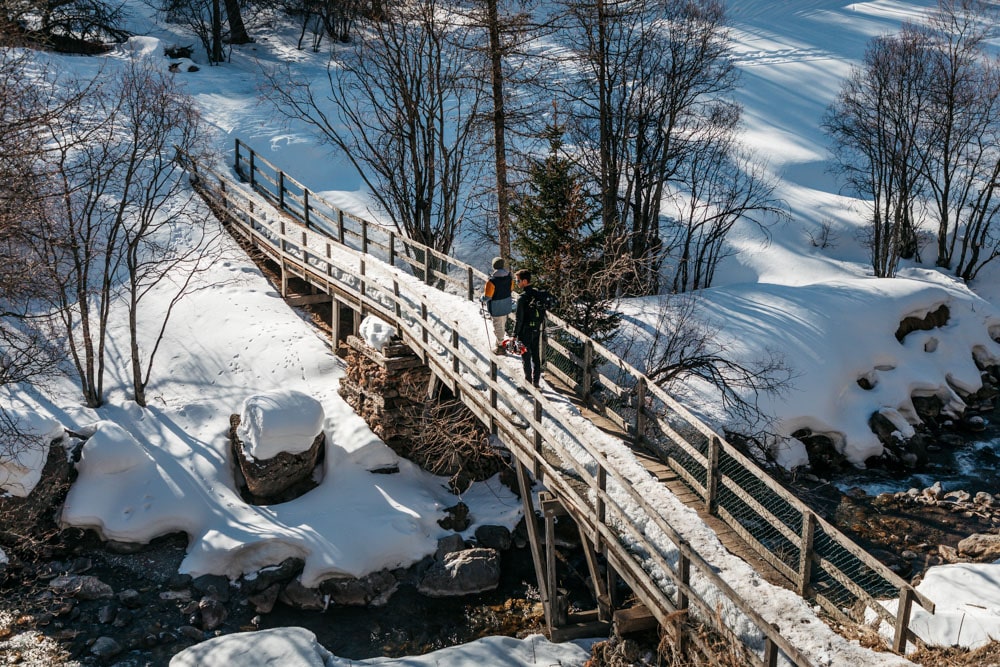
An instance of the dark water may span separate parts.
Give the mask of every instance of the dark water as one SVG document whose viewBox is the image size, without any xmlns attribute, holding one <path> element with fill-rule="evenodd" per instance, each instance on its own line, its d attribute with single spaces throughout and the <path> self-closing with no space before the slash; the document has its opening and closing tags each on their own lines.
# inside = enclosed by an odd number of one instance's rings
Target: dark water
<svg viewBox="0 0 1000 667">
<path fill-rule="evenodd" d="M 544 623 L 539 602 L 533 566 L 528 548 L 514 548 L 503 553 L 501 582 L 496 590 L 473 596 L 437 599 L 420 595 L 413 585 L 403 584 L 393 595 L 386 606 L 378 608 L 331 606 L 324 612 L 295 610 L 279 603 L 272 612 L 262 618 L 261 629 L 294 625 L 306 628 L 315 633 L 320 644 L 339 657 L 358 660 L 380 656 L 391 657 L 418 655 L 492 635 L 522 636 L 542 632 Z M 560 584 L 570 591 L 571 604 L 581 608 L 593 607 L 593 602 L 574 563 L 574 554 L 566 552 L 560 566 Z"/>
<path fill-rule="evenodd" d="M 923 489 L 939 481 L 945 491 L 964 490 L 974 495 L 978 492 L 1000 493 L 1000 409 L 981 415 L 987 421 L 985 430 L 975 433 L 966 432 L 957 434 L 961 442 L 957 444 L 939 443 L 936 451 L 929 452 L 929 459 L 927 464 L 911 471 L 895 472 L 875 469 L 851 472 L 832 480 L 839 489 L 846 490 L 855 487 L 863 489 L 870 495 L 906 491 L 911 488 Z"/>
</svg>

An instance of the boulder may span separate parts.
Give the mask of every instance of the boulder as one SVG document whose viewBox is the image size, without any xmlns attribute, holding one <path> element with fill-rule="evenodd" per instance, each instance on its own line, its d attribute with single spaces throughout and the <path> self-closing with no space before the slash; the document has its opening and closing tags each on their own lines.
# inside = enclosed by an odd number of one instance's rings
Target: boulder
<svg viewBox="0 0 1000 667">
<path fill-rule="evenodd" d="M 326 602 L 323 596 L 318 589 L 306 588 L 298 579 L 294 579 L 287 583 L 279 595 L 279 600 L 288 606 L 304 610 L 310 610 L 317 611 L 326 609 Z"/>
<path fill-rule="evenodd" d="M 512 538 L 510 530 L 503 526 L 495 525 L 484 525 L 478 527 L 475 532 L 476 543 L 481 547 L 491 548 L 500 551 L 504 551 L 509 550 L 512 544 Z"/>
<path fill-rule="evenodd" d="M 58 593 L 71 596 L 81 600 L 95 600 L 114 597 L 114 591 L 111 586 L 103 582 L 96 577 L 88 575 L 68 575 L 56 577 L 50 581 L 49 586 L 52 590 Z"/>
<path fill-rule="evenodd" d="M 978 533 L 965 538 L 958 543 L 957 551 L 961 555 L 978 561 L 991 562 L 1000 559 L 1000 535 L 994 534 L 986 534 Z"/>
<path fill-rule="evenodd" d="M 311 446 L 303 452 L 298 453 L 280 452 L 268 459 L 257 459 L 250 456 L 242 441 L 237 435 L 237 430 L 241 422 L 239 415 L 232 415 L 230 434 L 233 452 L 253 501 L 258 504 L 268 504 L 278 501 L 285 501 L 298 497 L 301 493 L 289 495 L 289 491 L 301 483 L 309 481 L 325 442 L 325 434 L 321 432 L 315 436 Z M 310 490 L 314 486 L 310 484 L 303 492 Z"/>
<path fill-rule="evenodd" d="M 500 573 L 500 559 L 497 551 L 489 548 L 474 548 L 446 555 L 444 560 L 433 564 L 424 575 L 417 587 L 419 592 L 429 597 L 450 597 L 468 595 L 495 589 L 499 583 Z"/>
<path fill-rule="evenodd" d="M 321 592 L 330 596 L 330 600 L 336 604 L 348 606 L 384 606 L 400 585 L 397 579 L 390 571 L 383 570 L 360 578 L 349 578 L 329 579 L 321 583 L 319 588 Z"/>
</svg>

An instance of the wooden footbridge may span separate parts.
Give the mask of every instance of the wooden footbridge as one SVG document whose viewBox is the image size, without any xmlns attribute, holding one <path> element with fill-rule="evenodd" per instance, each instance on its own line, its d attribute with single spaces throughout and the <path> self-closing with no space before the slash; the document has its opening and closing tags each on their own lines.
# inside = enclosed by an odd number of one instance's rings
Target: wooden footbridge
<svg viewBox="0 0 1000 667">
<path fill-rule="evenodd" d="M 538 583 L 549 631 L 554 639 L 599 634 L 613 621 L 626 624 L 627 614 L 617 608 L 615 578 L 621 578 L 682 653 L 693 649 L 712 657 L 721 649 L 749 665 L 812 665 L 812 658 L 791 642 L 777 619 L 762 618 L 752 598 L 759 593 L 745 580 L 757 577 L 779 584 L 818 604 L 835 620 L 861 622 L 872 616 L 894 628 L 893 649 L 898 652 L 917 639 L 908 626 L 913 602 L 932 612 L 934 604 L 835 529 L 633 367 L 602 346 L 550 314 L 544 356 L 546 378 L 566 393 L 527 388 L 528 394 L 519 393 L 520 364 L 491 356 L 477 300 L 487 276 L 474 267 L 403 237 L 397 231 L 356 217 L 326 202 L 236 140 L 235 176 L 184 159 L 192 181 L 232 232 L 279 268 L 282 294 L 293 304 L 330 302 L 334 347 L 356 332 L 363 317 L 372 314 L 396 327 L 400 337 L 450 390 L 509 448 L 516 463 Z M 569 616 L 557 586 L 553 531 L 557 515 L 568 514 L 579 527 L 593 584 L 596 610 Z M 725 547 L 757 568 L 739 581 L 726 581 L 715 564 L 726 550 L 690 525 L 692 514 L 690 506 L 714 528 Z M 532 478 L 543 485 L 538 519 L 530 491 Z M 308 287 L 308 294 L 291 294 L 292 280 Z M 895 615 L 878 601 L 899 599 Z"/>
</svg>

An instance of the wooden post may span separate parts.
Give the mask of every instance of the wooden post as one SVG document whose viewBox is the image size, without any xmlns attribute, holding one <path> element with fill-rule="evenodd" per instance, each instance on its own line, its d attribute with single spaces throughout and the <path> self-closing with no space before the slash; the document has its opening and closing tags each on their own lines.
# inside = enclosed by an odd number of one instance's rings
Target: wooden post
<svg viewBox="0 0 1000 667">
<path fill-rule="evenodd" d="M 679 545 L 680 549 L 678 564 L 678 575 L 682 584 L 686 586 L 690 584 L 690 559 L 686 552 L 689 545 L 685 542 Z M 683 618 L 678 617 L 676 625 L 677 634 L 676 638 L 679 655 L 687 655 L 687 633 L 684 628 L 683 623 Z M 689 600 L 686 591 L 680 586 L 678 590 L 677 607 L 678 611 L 687 610 L 689 606 Z"/>
<path fill-rule="evenodd" d="M 426 350 L 428 341 L 428 310 L 426 301 L 421 301 L 421 330 L 423 346 L 421 348 L 423 355 L 423 360 L 426 365 L 427 362 L 427 354 Z"/>
<path fill-rule="evenodd" d="M 537 455 L 534 457 L 535 465 L 535 478 L 541 483 L 543 483 L 544 477 L 544 471 L 540 462 L 543 442 L 541 433 L 539 428 L 535 427 L 533 429 L 534 449 Z M 536 423 L 540 423 L 542 416 L 542 406 L 541 402 L 538 398 L 534 398 L 533 405 L 533 416 Z"/>
<path fill-rule="evenodd" d="M 360 272 L 359 276 L 360 280 L 359 299 L 358 297 L 359 307 L 359 311 L 363 317 L 365 310 L 364 300 L 366 295 L 366 264 L 364 256 L 360 256 Z"/>
<path fill-rule="evenodd" d="M 344 245 L 345 240 L 344 219 L 344 214 L 342 210 L 338 209 L 337 213 L 338 233 L 338 239 L 340 244 Z"/>
<path fill-rule="evenodd" d="M 798 573 L 799 577 L 798 586 L 798 592 L 800 596 L 805 597 L 808 591 L 811 577 L 811 567 L 813 552 L 813 546 L 816 522 L 816 516 L 810 511 L 806 511 L 802 518 L 800 553 Z"/>
<path fill-rule="evenodd" d="M 496 384 L 498 376 L 498 365 L 495 359 L 490 359 L 490 377 L 492 384 L 489 391 L 491 409 L 490 414 L 490 421 L 489 425 L 491 434 L 497 434 L 497 423 L 495 415 L 497 414 L 498 400 L 497 392 L 494 386 Z"/>
<path fill-rule="evenodd" d="M 710 515 L 715 515 L 717 508 L 718 479 L 719 475 L 718 467 L 719 455 L 721 447 L 721 443 L 717 437 L 713 436 L 709 442 L 706 465 L 706 509 Z"/>
<path fill-rule="evenodd" d="M 527 530 L 542 606 L 546 616 L 546 622 L 550 635 L 552 630 L 552 620 L 549 615 L 550 603 L 549 591 L 541 556 L 540 539 L 538 532 L 538 520 L 535 514 L 530 482 L 526 467 L 515 459 L 519 489 L 523 505 L 525 522 Z"/>
<path fill-rule="evenodd" d="M 362 243 L 361 252 L 364 254 L 368 254 L 368 247 L 369 243 L 368 232 L 368 224 L 367 220 L 362 220 Z"/>
<path fill-rule="evenodd" d="M 900 654 L 904 654 L 907 643 L 907 637 L 909 629 L 909 622 L 912 605 L 915 595 L 914 589 L 910 585 L 905 585 L 900 588 L 900 597 L 896 621 L 893 644 L 893 650 Z"/>
<path fill-rule="evenodd" d="M 310 217 L 309 212 L 310 208 L 309 201 L 309 191 L 303 187 L 303 211 L 304 223 L 307 229 L 310 225 Z"/>
<path fill-rule="evenodd" d="M 598 490 L 596 494 L 595 507 L 598 524 L 606 524 L 606 505 L 604 499 L 607 488 L 607 473 L 604 465 L 599 465 L 597 472 L 597 482 Z M 598 534 L 598 540 L 600 540 L 600 534 Z"/>
<path fill-rule="evenodd" d="M 452 361 L 452 367 L 453 373 L 457 376 L 459 373 L 459 358 L 458 354 L 459 344 L 458 321 L 455 321 L 452 328 L 451 337 L 451 343 L 453 348 Z"/>
<path fill-rule="evenodd" d="M 326 242 L 325 247 L 326 261 L 327 259 L 326 268 L 326 273 L 328 277 L 332 277 L 333 273 L 332 254 L 332 247 L 330 242 Z"/>
<path fill-rule="evenodd" d="M 594 596 L 598 606 L 598 619 L 604 621 L 610 621 L 614 615 L 604 578 L 600 574 L 597 558 L 597 554 L 593 543 L 585 533 L 578 523 L 578 528 L 591 582 L 594 589 Z"/>
<path fill-rule="evenodd" d="M 636 413 L 634 425 L 634 436 L 633 440 L 634 444 L 641 447 L 643 436 L 644 438 L 645 423 L 646 381 L 644 377 L 640 377 L 637 382 L 636 389 Z"/>
<path fill-rule="evenodd" d="M 240 165 L 241 161 L 241 157 L 240 152 L 241 142 L 239 138 L 235 138 L 235 150 L 234 167 L 237 173 L 242 174 Z"/>
<path fill-rule="evenodd" d="M 395 240 L 395 232 L 390 230 L 389 235 L 389 265 L 394 267 L 396 259 Z"/>
<path fill-rule="evenodd" d="M 278 171 L 279 189 L 279 209 L 284 210 L 285 208 L 285 175 L 283 171 Z"/>
<path fill-rule="evenodd" d="M 432 261 L 431 248 L 424 246 L 425 264 L 424 268 L 425 272 L 425 284 L 429 285 L 432 284 Z"/>
<path fill-rule="evenodd" d="M 402 330 L 402 326 L 400 290 L 398 280 L 394 279 L 393 282 L 394 308 L 397 325 L 397 329 L 401 338 Z"/>
<path fill-rule="evenodd" d="M 591 394 L 591 388 L 593 381 L 592 375 L 593 353 L 594 355 L 593 341 L 588 338 L 584 344 L 583 355 L 583 367 L 582 372 L 580 397 L 582 401 L 588 402 Z"/>
<path fill-rule="evenodd" d="M 256 187 L 255 184 L 255 153 L 251 148 L 249 158 L 249 181 L 252 189 Z"/>
<path fill-rule="evenodd" d="M 767 667 L 776 667 L 779 652 L 778 648 L 774 642 L 770 637 L 766 637 L 765 647 L 764 664 Z"/>
<path fill-rule="evenodd" d="M 339 350 L 341 341 L 340 332 L 340 328 L 341 324 L 340 319 L 340 303 L 334 298 L 331 304 L 331 320 L 332 338 L 334 354 L 337 354 Z"/>
<path fill-rule="evenodd" d="M 467 294 L 468 300 L 473 301 L 475 297 L 474 288 L 474 273 L 472 267 L 467 267 Z"/>
<path fill-rule="evenodd" d="M 547 586 L 549 593 L 548 597 L 550 609 L 546 616 L 551 618 L 550 625 L 554 627 L 562 627 L 566 625 L 567 620 L 563 605 L 559 601 L 560 596 L 558 586 L 556 553 L 555 546 L 555 512 L 553 507 L 554 499 L 547 502 L 542 502 L 545 524 L 545 543 Z"/>
</svg>

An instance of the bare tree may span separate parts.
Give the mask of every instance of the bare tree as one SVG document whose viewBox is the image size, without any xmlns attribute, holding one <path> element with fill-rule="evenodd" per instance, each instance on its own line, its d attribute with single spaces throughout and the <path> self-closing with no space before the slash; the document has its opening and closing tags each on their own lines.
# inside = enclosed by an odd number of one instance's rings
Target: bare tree
<svg viewBox="0 0 1000 667">
<path fill-rule="evenodd" d="M 38 45 L 60 51 L 76 53 L 99 53 L 105 50 L 105 43 L 124 41 L 130 34 L 122 27 L 127 18 L 125 3 L 111 3 L 100 0 L 0 0 L 0 42 L 7 44 L 25 43 Z"/>
<path fill-rule="evenodd" d="M 772 418 L 762 412 L 759 402 L 761 395 L 780 393 L 788 389 L 794 375 L 781 354 L 774 350 L 765 350 L 760 358 L 748 362 L 736 360 L 721 341 L 715 326 L 698 317 L 697 300 L 693 295 L 686 294 L 664 297 L 645 361 L 645 375 L 655 383 L 669 390 L 678 391 L 681 382 L 704 381 L 718 390 L 721 403 L 733 420 L 750 427 L 768 423 Z"/>
<path fill-rule="evenodd" d="M 667 255 L 675 261 L 672 277 L 669 281 L 673 292 L 678 293 L 710 287 L 719 261 L 735 252 L 725 244 L 726 237 L 740 219 L 753 222 L 766 234 L 768 221 L 765 216 L 779 219 L 787 215 L 783 204 L 774 195 L 775 183 L 767 176 L 763 165 L 737 143 L 727 131 L 702 142 L 691 143 L 676 178 L 683 186 L 675 195 L 677 214 L 665 232 Z"/>
<path fill-rule="evenodd" d="M 328 69 L 328 92 L 319 92 L 309 82 L 296 81 L 289 73 L 270 72 L 267 93 L 289 117 L 307 121 L 352 163 L 375 199 L 404 236 L 441 252 L 448 252 L 464 219 L 468 185 L 477 177 L 482 165 L 475 127 L 484 101 L 484 82 L 466 62 L 469 52 L 467 31 L 453 30 L 444 21 L 435 0 L 389 7 L 385 21 L 365 21 L 366 36 L 338 53 Z M 440 271 L 439 263 L 413 247 L 407 249 L 418 263 Z M 330 104 L 336 116 L 324 112 Z"/>
<path fill-rule="evenodd" d="M 823 125 L 832 139 L 838 167 L 849 187 L 869 203 L 869 229 L 867 242 L 875 275 L 881 277 L 895 276 L 899 258 L 917 257 L 918 203 L 924 186 L 921 144 L 939 142 L 936 133 L 928 134 L 924 119 L 931 103 L 929 78 L 932 68 L 926 41 L 921 31 L 905 26 L 900 35 L 879 37 L 871 41 L 865 54 L 863 65 L 854 69 L 842 87 L 837 100 L 828 110 Z"/>
<path fill-rule="evenodd" d="M 572 99 L 578 124 L 575 138 L 583 150 L 587 169 L 596 175 L 600 191 L 602 224 L 613 254 L 627 254 L 647 273 L 621 277 L 619 289 L 627 293 L 655 293 L 659 287 L 659 263 L 662 258 L 660 208 L 666 188 L 675 180 L 690 146 L 702 134 L 716 135 L 720 123 L 732 130 L 739 118 L 738 108 L 725 98 L 735 88 L 737 77 L 730 55 L 723 6 L 714 0 L 585 0 L 566 4 L 568 13 L 575 24 L 574 41 L 583 45 L 580 49 L 582 64 Z"/>
<path fill-rule="evenodd" d="M 927 135 L 938 139 L 921 143 L 931 206 L 937 217 L 937 266 L 954 268 L 956 275 L 968 281 L 1000 252 L 1000 240 L 991 227 L 998 210 L 997 192 L 1000 167 L 1000 58 L 986 54 L 988 41 L 997 35 L 997 9 L 981 0 L 940 0 L 924 29 L 934 70 L 929 78 L 931 105 L 924 120 L 928 127 Z"/>
<path fill-rule="evenodd" d="M 121 69 L 100 78 L 102 84 L 88 91 L 82 108 L 64 116 L 65 125 L 53 128 L 48 141 L 45 215 L 32 236 L 32 245 L 50 290 L 46 292 L 74 366 L 86 405 L 96 407 L 103 403 L 110 315 L 124 288 L 129 312 L 133 381 L 137 401 L 143 404 L 149 366 L 177 295 L 165 313 L 157 313 L 159 334 L 149 348 L 141 351 L 137 332 L 142 297 L 168 275 L 181 282 L 175 292 L 181 296 L 190 285 L 179 269 L 196 270 L 205 242 L 196 240 L 194 255 L 179 250 L 167 229 L 167 212 L 185 214 L 190 205 L 177 202 L 183 188 L 178 168 L 172 161 L 175 144 L 193 151 L 198 135 L 194 106 L 175 91 L 172 78 L 157 71 L 153 62 L 131 61 Z M 144 352 L 146 369 L 142 374 L 140 352 Z M 190 234 L 197 234 L 198 225 L 191 225 Z"/>
<path fill-rule="evenodd" d="M 218 286 L 205 280 L 203 275 L 219 256 L 221 230 L 187 182 L 184 169 L 175 157 L 175 151 L 181 151 L 187 159 L 202 159 L 205 148 L 202 140 L 200 119 L 191 102 L 178 91 L 174 78 L 164 74 L 147 61 L 131 62 L 109 92 L 119 103 L 116 114 L 119 137 L 131 147 L 118 166 L 123 187 L 118 194 L 126 204 L 115 223 L 121 226 L 120 248 L 123 258 L 123 296 L 127 307 L 131 377 L 135 401 L 142 406 L 147 406 L 146 388 L 150 380 L 155 358 L 175 306 L 185 297 L 197 290 Z M 146 306 L 147 298 L 154 293 L 161 297 L 156 308 Z"/>
</svg>

